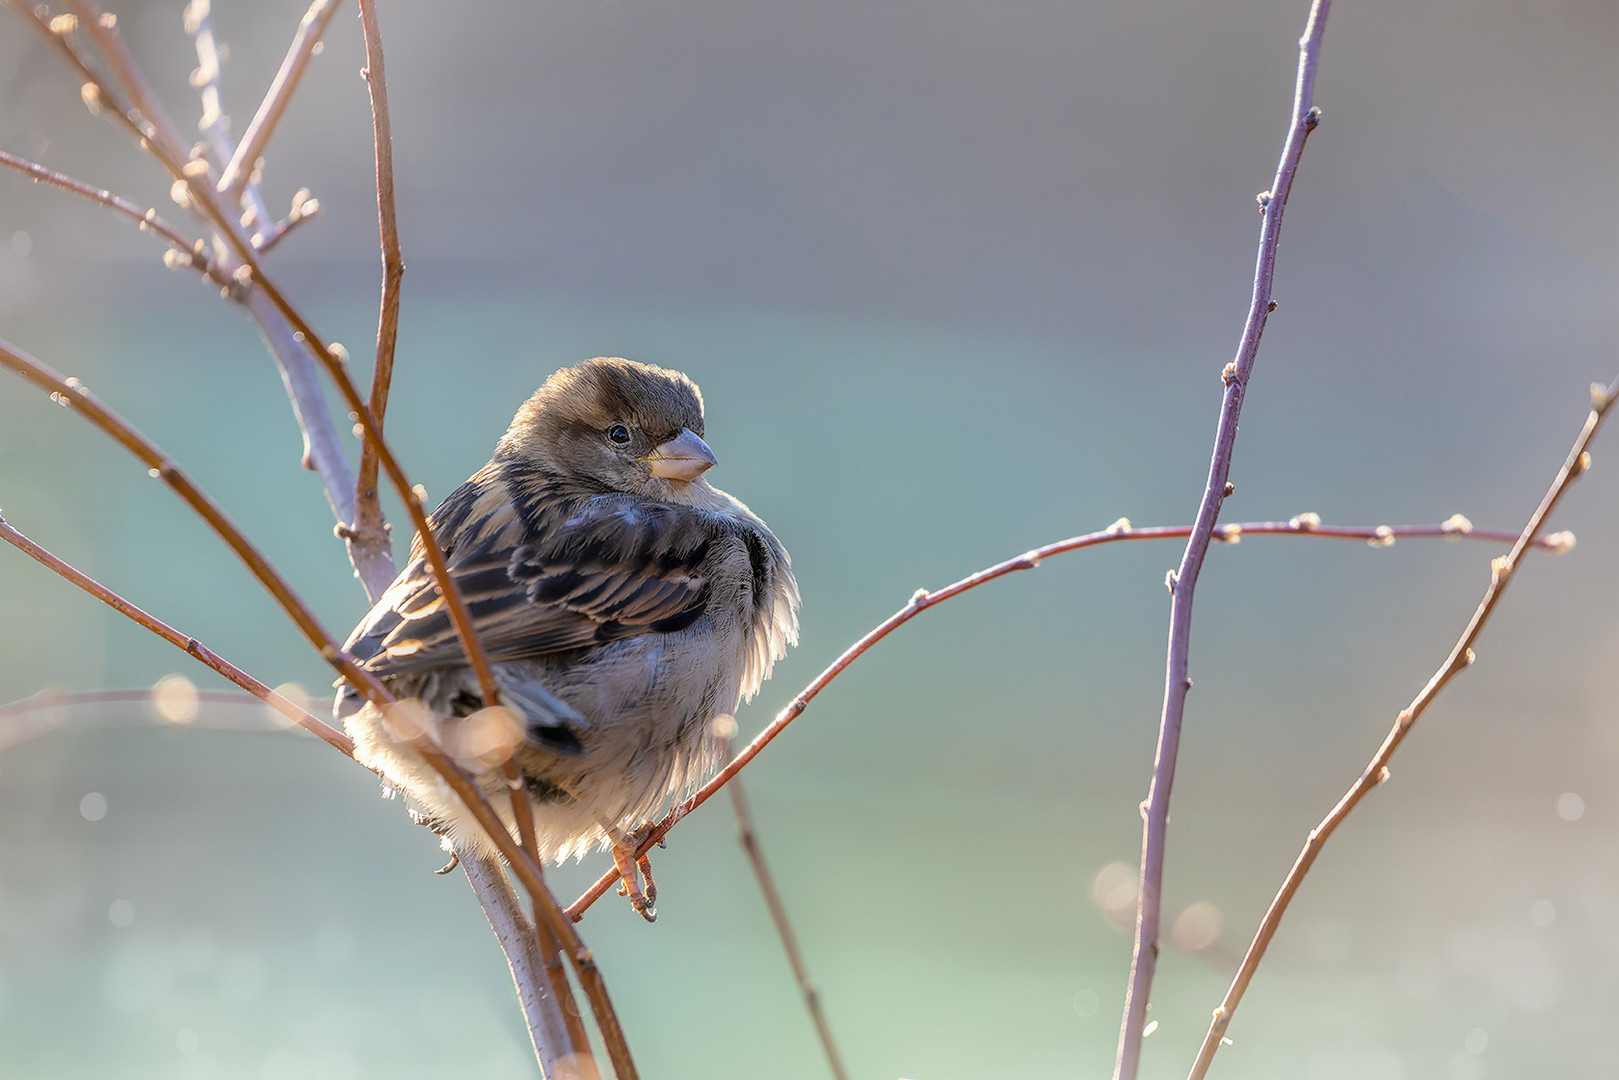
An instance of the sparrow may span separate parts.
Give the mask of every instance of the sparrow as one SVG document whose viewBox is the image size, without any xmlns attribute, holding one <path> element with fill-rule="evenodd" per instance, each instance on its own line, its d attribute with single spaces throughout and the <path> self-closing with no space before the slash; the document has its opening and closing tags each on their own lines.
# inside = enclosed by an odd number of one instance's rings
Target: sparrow
<svg viewBox="0 0 1619 1080">
<path fill-rule="evenodd" d="M 464 843 L 492 857 L 497 849 L 477 821 L 409 743 L 425 734 L 469 770 L 515 837 L 505 761 L 515 759 L 531 808 L 540 856 L 558 862 L 599 846 L 611 849 L 632 906 L 650 921 L 655 891 L 645 860 L 646 892 L 638 886 L 634 828 L 712 774 L 734 725 L 730 714 L 754 693 L 797 637 L 799 596 L 787 551 L 756 514 L 703 477 L 717 461 L 704 440 L 703 400 L 696 384 L 682 373 L 618 358 L 596 358 L 556 372 L 521 406 L 487 464 L 445 499 L 428 518 L 493 668 L 501 704 L 487 708 L 417 535 L 407 564 L 346 641 L 345 650 L 393 691 L 400 703 L 382 709 L 342 684 L 333 710 L 356 742 L 356 754 L 454 849 Z"/>
</svg>

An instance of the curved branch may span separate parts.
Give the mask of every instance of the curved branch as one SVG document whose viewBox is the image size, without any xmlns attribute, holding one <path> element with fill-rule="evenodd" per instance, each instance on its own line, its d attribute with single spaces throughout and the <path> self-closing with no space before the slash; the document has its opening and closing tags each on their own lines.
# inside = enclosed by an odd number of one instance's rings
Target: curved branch
<svg viewBox="0 0 1619 1080">
<path fill-rule="evenodd" d="M 153 207 L 143 210 L 130 200 L 53 170 L 34 162 L 0 150 L 0 164 L 29 176 L 37 183 L 44 183 L 80 196 L 105 207 L 133 222 L 144 231 L 152 233 L 167 241 L 180 260 L 179 264 L 197 270 L 217 285 L 228 285 L 227 279 L 203 252 L 203 242 L 189 239 L 158 215 Z"/>
<path fill-rule="evenodd" d="M 297 706 L 275 691 L 217 655 L 196 639 L 184 634 L 158 619 L 61 559 L 24 535 L 0 515 L 0 537 L 54 572 L 211 668 L 346 755 L 353 757 L 354 744 L 349 738 Z"/>
<path fill-rule="evenodd" d="M 1054 542 L 988 567 L 939 590 L 919 589 L 907 604 L 851 645 L 786 706 L 771 723 L 693 796 L 676 806 L 651 830 L 637 851 L 643 855 L 666 836 L 675 824 L 714 795 L 807 708 L 810 702 L 833 680 L 876 643 L 919 614 L 969 590 L 1015 572 L 1033 569 L 1050 557 L 1114 542 L 1190 537 L 1194 528 L 1189 526 L 1134 527 L 1123 518 L 1108 529 Z M 1227 544 L 1238 542 L 1245 535 L 1307 536 L 1364 542 L 1375 548 L 1387 547 L 1399 538 L 1469 539 L 1510 544 L 1518 534 L 1494 530 L 1478 530 L 1459 513 L 1440 525 L 1352 527 L 1323 525 L 1317 514 L 1303 513 L 1285 522 L 1257 522 L 1225 525 L 1214 536 Z M 607 872 L 565 911 L 575 921 L 619 879 L 615 870 Z M 1571 549 L 1576 541 L 1572 533 L 1564 532 L 1537 539 L 1532 546 L 1558 553 Z"/>
</svg>

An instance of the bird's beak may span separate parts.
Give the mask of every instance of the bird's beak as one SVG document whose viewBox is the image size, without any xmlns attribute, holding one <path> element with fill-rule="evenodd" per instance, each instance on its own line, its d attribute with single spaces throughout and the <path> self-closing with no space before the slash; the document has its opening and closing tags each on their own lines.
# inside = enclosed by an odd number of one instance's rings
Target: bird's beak
<svg viewBox="0 0 1619 1080">
<path fill-rule="evenodd" d="M 685 481 L 693 481 L 716 463 L 716 458 L 701 438 L 689 429 L 683 428 L 679 435 L 659 446 L 650 454 L 640 460 L 647 462 L 654 476 Z"/>
</svg>

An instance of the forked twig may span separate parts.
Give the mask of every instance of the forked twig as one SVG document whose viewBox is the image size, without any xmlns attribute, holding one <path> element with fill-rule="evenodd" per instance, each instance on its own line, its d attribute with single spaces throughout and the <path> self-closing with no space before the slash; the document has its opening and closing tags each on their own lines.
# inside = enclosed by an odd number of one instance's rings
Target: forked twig
<svg viewBox="0 0 1619 1080">
<path fill-rule="evenodd" d="M 1540 528 L 1561 499 L 1571 481 L 1585 471 L 1590 462 L 1588 446 L 1615 400 L 1619 400 L 1619 376 L 1607 386 L 1591 385 L 1592 408 L 1567 457 L 1509 552 L 1492 560 L 1490 582 L 1462 634 L 1442 664 L 1406 708 L 1399 713 L 1385 739 L 1357 780 L 1311 833 L 1264 916 L 1221 1005 L 1216 1010 L 1188 1079 L 1202 1080 L 1223 1039 L 1231 1019 L 1292 900 L 1328 838 L 1365 797 L 1388 778 L 1387 765 L 1423 713 L 1454 676 L 1474 662 L 1473 646 L 1526 552 L 1535 545 Z"/>
<path fill-rule="evenodd" d="M 935 592 L 920 588 L 907 604 L 855 642 L 776 715 L 772 722 L 695 794 L 675 807 L 650 832 L 638 849 L 642 855 L 662 840 L 677 822 L 708 800 L 800 715 L 825 687 L 876 643 L 919 614 L 969 590 L 1015 572 L 1033 569 L 1050 557 L 1114 542 L 1190 537 L 1192 526 L 1134 527 L 1122 519 L 1107 529 L 1048 544 L 984 569 Z M 1286 522 L 1257 522 L 1225 525 L 1214 534 L 1224 542 L 1237 542 L 1245 535 L 1311 536 L 1363 542 L 1380 549 L 1401 538 L 1446 538 L 1511 543 L 1518 534 L 1494 530 L 1478 530 L 1459 514 L 1440 525 L 1352 527 L 1322 525 L 1318 515 L 1305 512 Z M 619 879 L 615 871 L 607 872 L 569 907 L 566 914 L 576 920 Z M 1538 539 L 1534 546 L 1556 552 L 1566 551 L 1574 545 L 1573 533 L 1564 532 Z"/>
<path fill-rule="evenodd" d="M 184 634 L 158 619 L 61 559 L 20 532 L 0 515 L 0 537 L 57 574 L 193 657 L 261 700 L 289 719 L 348 756 L 353 757 L 354 743 L 347 736 L 319 720 L 272 689 L 223 659 L 196 639 Z"/>
<path fill-rule="evenodd" d="M 1225 497 L 1242 402 L 1271 305 L 1271 287 L 1284 210 L 1307 137 L 1319 121 L 1320 112 L 1312 105 L 1316 66 L 1331 0 L 1314 0 L 1300 49 L 1291 121 L 1272 187 L 1258 198 L 1263 219 L 1252 296 L 1236 357 L 1223 371 L 1225 386 L 1207 483 L 1179 568 L 1170 579 L 1172 597 L 1163 705 L 1153 772 L 1145 807 L 1134 946 L 1114 1070 L 1114 1080 L 1136 1080 L 1158 951 L 1162 882 L 1170 803 L 1186 697 L 1191 684 L 1188 672 L 1194 590 Z"/>
</svg>

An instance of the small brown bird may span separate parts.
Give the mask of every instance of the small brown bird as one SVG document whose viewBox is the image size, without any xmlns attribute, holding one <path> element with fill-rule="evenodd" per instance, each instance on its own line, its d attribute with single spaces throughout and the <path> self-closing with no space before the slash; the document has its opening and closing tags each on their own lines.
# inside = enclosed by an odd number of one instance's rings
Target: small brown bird
<svg viewBox="0 0 1619 1080">
<path fill-rule="evenodd" d="M 382 773 L 451 844 L 467 842 L 495 851 L 481 827 L 407 742 L 425 730 L 471 772 L 515 836 L 508 789 L 499 767 L 513 754 L 530 797 L 541 857 L 559 860 L 599 845 L 611 847 L 633 906 L 649 918 L 655 914 L 637 881 L 630 830 L 714 771 L 730 713 L 755 692 L 797 636 L 798 593 L 788 554 L 763 522 L 739 501 L 702 479 L 716 460 L 704 441 L 703 400 L 694 382 L 678 372 L 614 358 L 597 358 L 557 372 L 520 408 L 489 463 L 448 497 L 429 518 L 494 670 L 504 707 L 487 710 L 417 537 L 408 564 L 349 638 L 344 648 L 403 700 L 384 712 L 344 686 L 333 709 L 357 743 L 357 758 Z"/>
</svg>

